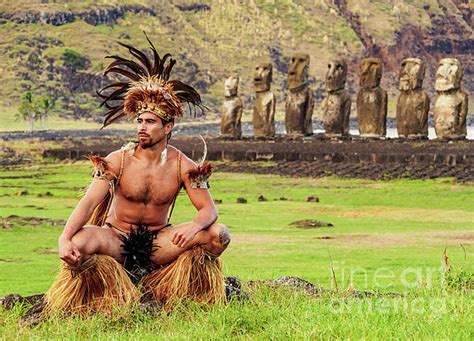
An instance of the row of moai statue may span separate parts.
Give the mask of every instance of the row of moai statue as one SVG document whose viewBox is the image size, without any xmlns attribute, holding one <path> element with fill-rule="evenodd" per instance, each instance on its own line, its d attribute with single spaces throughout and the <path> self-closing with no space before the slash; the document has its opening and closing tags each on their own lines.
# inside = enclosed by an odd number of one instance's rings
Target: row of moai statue
<svg viewBox="0 0 474 341">
<path fill-rule="evenodd" d="M 463 71 L 460 61 L 453 58 L 445 58 L 440 61 L 436 74 L 435 87 L 438 95 L 434 108 L 434 124 L 437 137 L 441 139 L 464 139 L 467 134 L 466 119 L 468 107 L 468 95 L 462 91 L 460 87 Z M 399 76 L 399 86 L 400 94 L 397 104 L 396 121 L 399 138 L 418 139 L 426 139 L 428 135 L 428 115 L 430 107 L 430 99 L 422 87 L 426 66 L 422 60 L 417 58 L 407 58 L 402 61 Z M 358 127 L 361 138 L 380 138 L 386 136 L 387 106 L 387 93 L 380 85 L 383 70 L 381 58 L 366 58 L 360 63 L 359 74 L 359 89 L 356 102 Z M 309 54 L 297 53 L 292 57 L 288 75 L 288 93 L 285 105 L 285 127 L 288 136 L 306 136 L 312 134 L 312 117 L 314 104 L 313 91 L 308 85 Z M 327 95 L 321 104 L 325 132 L 328 137 L 349 137 L 349 120 L 351 109 L 351 98 L 345 87 L 347 76 L 347 63 L 342 60 L 335 60 L 327 65 L 326 84 Z M 275 96 L 271 91 L 272 65 L 268 63 L 256 65 L 254 81 L 256 96 L 253 109 L 253 119 L 254 133 L 256 137 L 273 137 L 275 133 L 274 119 L 276 104 Z M 238 94 L 239 75 L 233 74 L 225 82 L 225 100 L 223 105 L 221 125 L 221 136 L 226 137 L 241 138 L 241 122 L 243 103 Z"/>
</svg>

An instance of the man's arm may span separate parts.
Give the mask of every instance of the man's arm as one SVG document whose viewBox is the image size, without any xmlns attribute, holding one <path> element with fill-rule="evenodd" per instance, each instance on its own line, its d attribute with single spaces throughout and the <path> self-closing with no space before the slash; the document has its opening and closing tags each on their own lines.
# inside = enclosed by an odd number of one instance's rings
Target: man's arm
<svg viewBox="0 0 474 341">
<path fill-rule="evenodd" d="M 59 257 L 67 263 L 72 265 L 79 261 L 81 256 L 80 252 L 77 247 L 73 244 L 72 239 L 75 234 L 86 224 L 93 214 L 94 210 L 105 197 L 109 190 L 109 180 L 113 179 L 112 175 L 107 175 L 102 179 L 95 176 L 85 194 L 81 199 L 69 218 L 61 235 L 59 238 Z M 115 173 L 117 161 L 119 162 L 118 167 L 120 167 L 120 153 L 114 152 L 105 158 L 110 168 L 111 172 Z"/>
<path fill-rule="evenodd" d="M 184 183 L 184 186 L 191 201 L 197 210 L 196 215 L 192 223 L 184 227 L 177 229 L 172 240 L 173 244 L 183 247 L 194 238 L 197 233 L 213 224 L 217 219 L 218 216 L 217 209 L 211 196 L 208 189 L 200 188 L 192 188 L 188 173 L 191 170 L 195 169 L 198 166 L 191 160 L 183 155 L 181 169 L 182 169 L 181 176 Z"/>
</svg>

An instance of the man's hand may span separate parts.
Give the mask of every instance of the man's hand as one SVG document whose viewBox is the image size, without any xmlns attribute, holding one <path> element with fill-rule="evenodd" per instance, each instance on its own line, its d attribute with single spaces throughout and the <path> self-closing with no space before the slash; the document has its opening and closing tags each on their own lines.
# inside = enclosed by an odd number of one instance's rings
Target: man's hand
<svg viewBox="0 0 474 341">
<path fill-rule="evenodd" d="M 59 242 L 59 256 L 63 261 L 72 266 L 76 264 L 80 261 L 81 257 L 81 254 L 79 250 L 75 244 L 70 240 L 60 239 Z"/>
<path fill-rule="evenodd" d="M 200 230 L 194 225 L 192 224 L 180 227 L 176 227 L 175 230 L 172 240 L 173 243 L 179 247 L 183 248 L 187 246 L 189 242 L 193 240 L 195 236 Z"/>
</svg>

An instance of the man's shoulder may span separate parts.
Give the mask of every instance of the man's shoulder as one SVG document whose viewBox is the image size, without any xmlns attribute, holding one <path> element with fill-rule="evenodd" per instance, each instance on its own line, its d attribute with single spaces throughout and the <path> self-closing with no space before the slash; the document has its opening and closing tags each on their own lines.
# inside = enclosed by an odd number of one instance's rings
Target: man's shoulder
<svg viewBox="0 0 474 341">
<path fill-rule="evenodd" d="M 169 147 L 176 156 L 177 157 L 180 153 L 180 160 L 182 172 L 186 172 L 197 167 L 197 164 L 191 159 L 183 152 L 177 148 L 173 146 L 170 145 Z"/>
</svg>

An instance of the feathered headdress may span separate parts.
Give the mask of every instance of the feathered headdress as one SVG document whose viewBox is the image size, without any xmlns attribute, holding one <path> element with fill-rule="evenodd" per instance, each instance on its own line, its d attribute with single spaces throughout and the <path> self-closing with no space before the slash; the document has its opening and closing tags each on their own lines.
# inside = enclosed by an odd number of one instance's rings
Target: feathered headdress
<svg viewBox="0 0 474 341">
<path fill-rule="evenodd" d="M 132 118 L 146 112 L 152 113 L 166 121 L 183 116 L 183 104 L 188 103 L 190 109 L 197 107 L 202 111 L 206 109 L 201 103 L 201 97 L 194 88 L 178 80 L 169 80 L 170 73 L 177 60 L 170 58 L 172 54 L 166 53 L 161 59 L 154 46 L 145 33 L 146 38 L 153 53 L 153 59 L 149 58 L 145 53 L 129 45 L 119 42 L 120 45 L 128 49 L 132 57 L 137 58 L 138 62 L 115 55 L 105 57 L 115 60 L 105 70 L 104 75 L 113 74 L 118 74 L 125 77 L 127 81 L 115 82 L 105 86 L 96 93 L 103 99 L 101 106 L 105 106 L 107 110 L 102 128 L 125 116 Z"/>
</svg>

